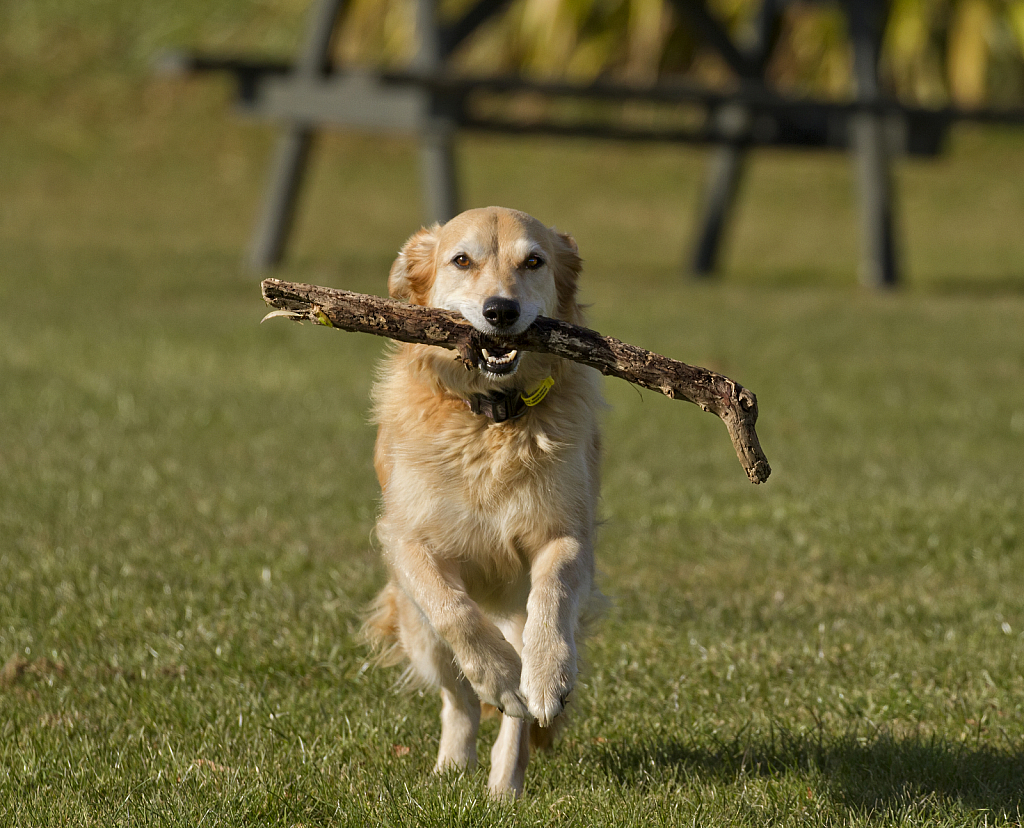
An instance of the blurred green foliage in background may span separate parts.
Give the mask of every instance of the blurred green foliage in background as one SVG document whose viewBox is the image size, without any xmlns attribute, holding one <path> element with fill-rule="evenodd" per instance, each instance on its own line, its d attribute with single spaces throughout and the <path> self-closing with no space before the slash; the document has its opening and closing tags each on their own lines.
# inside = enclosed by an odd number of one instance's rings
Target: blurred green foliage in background
<svg viewBox="0 0 1024 828">
<path fill-rule="evenodd" d="M 136 3 L 125 0 L 35 0 L 0 4 L 0 74 L 31 71 L 40 83 L 106 64 L 112 68 L 142 72 L 161 48 L 192 47 L 283 56 L 293 54 L 302 31 L 309 0 L 184 0 L 178 3 Z M 714 83 L 728 79 L 728 71 L 715 54 L 696 42 L 691 26 L 664 0 L 516 0 L 465 44 L 457 58 L 464 69 L 484 72 L 521 71 L 530 76 L 567 76 L 585 80 L 605 73 L 642 82 L 661 74 L 684 74 Z M 883 46 L 883 76 L 888 87 L 903 100 L 928 105 L 1018 102 L 1024 94 L 1024 0 L 894 0 Z M 789 93 L 845 95 L 851 93 L 851 58 L 844 17 L 837 2 L 793 2 L 787 6 L 769 77 Z M 339 58 L 366 64 L 402 64 L 414 50 L 415 0 L 351 0 L 344 31 L 338 42 Z M 709 5 L 738 39 L 744 38 L 760 0 L 709 0 Z M 473 0 L 441 0 L 442 15 L 458 16 Z"/>
<path fill-rule="evenodd" d="M 699 45 L 687 20 L 680 17 L 666 0 L 521 0 L 510 5 L 509 12 L 491 23 L 461 56 L 467 66 L 480 70 L 518 70 L 538 76 L 567 75 L 587 80 L 605 72 L 640 81 L 666 73 L 688 73 L 710 81 L 720 81 L 729 74 L 715 54 Z M 1024 0 L 894 0 L 885 39 L 883 73 L 893 91 L 906 100 L 933 106 L 954 101 L 965 106 L 1019 98 L 1024 87 Z M 851 90 L 851 58 L 841 6 L 834 2 L 793 2 L 786 8 L 770 76 L 783 90 L 848 95 Z M 403 60 L 412 51 L 415 0 L 356 0 L 343 47 L 346 57 L 362 61 Z M 709 0 L 709 5 L 741 41 L 747 33 L 761 0 Z M 465 0 L 451 0 L 441 5 L 452 16 L 470 4 Z"/>
</svg>

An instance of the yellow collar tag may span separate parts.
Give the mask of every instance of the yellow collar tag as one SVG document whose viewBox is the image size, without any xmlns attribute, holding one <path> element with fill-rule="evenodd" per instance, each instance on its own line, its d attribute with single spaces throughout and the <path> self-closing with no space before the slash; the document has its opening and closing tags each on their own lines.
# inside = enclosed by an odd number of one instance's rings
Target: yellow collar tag
<svg viewBox="0 0 1024 828">
<path fill-rule="evenodd" d="M 549 376 L 543 380 L 538 388 L 529 395 L 523 394 L 521 398 L 524 404 L 529 407 L 533 407 L 542 402 L 555 383 L 553 377 Z"/>
</svg>

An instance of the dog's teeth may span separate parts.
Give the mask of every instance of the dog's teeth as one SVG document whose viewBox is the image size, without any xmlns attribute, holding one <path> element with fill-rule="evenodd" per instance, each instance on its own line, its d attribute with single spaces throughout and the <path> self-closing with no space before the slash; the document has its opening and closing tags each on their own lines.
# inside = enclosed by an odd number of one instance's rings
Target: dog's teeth
<svg viewBox="0 0 1024 828">
<path fill-rule="evenodd" d="M 514 364 L 518 357 L 518 349 L 513 349 L 506 351 L 502 348 L 503 353 L 499 355 L 492 354 L 487 348 L 481 348 L 480 351 L 484 363 L 496 372 L 506 367 Z"/>
<path fill-rule="evenodd" d="M 486 349 L 481 348 L 481 353 L 488 362 L 496 364 L 504 364 L 510 362 L 516 358 L 518 351 L 516 350 L 512 350 L 500 356 L 493 355 Z"/>
</svg>

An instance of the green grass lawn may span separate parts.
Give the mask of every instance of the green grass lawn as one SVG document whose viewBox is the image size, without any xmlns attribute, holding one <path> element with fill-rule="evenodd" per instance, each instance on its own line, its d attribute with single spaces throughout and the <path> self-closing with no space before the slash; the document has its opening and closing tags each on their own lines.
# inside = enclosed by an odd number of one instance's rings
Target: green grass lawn
<svg viewBox="0 0 1024 828">
<path fill-rule="evenodd" d="M 701 150 L 472 138 L 462 145 L 468 203 L 518 206 L 576 235 L 587 264 L 584 298 L 596 329 L 734 377 L 759 394 L 761 439 L 775 472 L 763 487 L 748 484 L 720 422 L 692 407 L 609 380 L 599 567 L 613 605 L 592 640 L 570 731 L 551 753 L 534 757 L 522 802 L 491 803 L 485 795 L 486 766 L 471 775 L 430 775 L 438 738 L 437 699 L 396 689 L 397 671 L 371 668 L 357 637 L 361 609 L 385 578 L 371 539 L 376 503 L 367 397 L 382 340 L 278 322 L 262 325 L 258 280 L 239 265 L 258 201 L 273 133 L 230 117 L 221 84 L 146 82 L 138 70 L 87 66 L 80 83 L 59 77 L 32 83 L 11 57 L 0 73 L 0 278 L 5 294 L 0 339 L 0 825 L 976 825 L 1019 824 L 1024 803 L 1024 471 L 1024 134 L 960 131 L 942 160 L 899 167 L 908 287 L 897 294 L 873 295 L 856 288 L 856 228 L 848 162 L 843 157 L 765 153 L 754 161 L 722 282 L 696 285 L 678 275 L 705 159 Z M 285 277 L 382 294 L 391 258 L 420 221 L 415 147 L 405 141 L 333 135 L 322 143 Z"/>
</svg>

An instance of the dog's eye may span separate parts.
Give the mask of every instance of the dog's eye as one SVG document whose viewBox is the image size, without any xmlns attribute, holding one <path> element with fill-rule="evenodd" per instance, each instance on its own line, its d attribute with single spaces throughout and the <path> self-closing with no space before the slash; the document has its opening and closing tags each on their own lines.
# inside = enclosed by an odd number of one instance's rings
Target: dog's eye
<svg viewBox="0 0 1024 828">
<path fill-rule="evenodd" d="M 544 264 L 544 260 L 539 256 L 535 254 L 531 254 L 526 260 L 524 264 L 528 270 L 534 270 L 539 268 Z"/>
<path fill-rule="evenodd" d="M 465 253 L 460 253 L 453 258 L 452 262 L 457 268 L 464 269 L 469 267 L 471 263 L 470 258 Z"/>
</svg>

